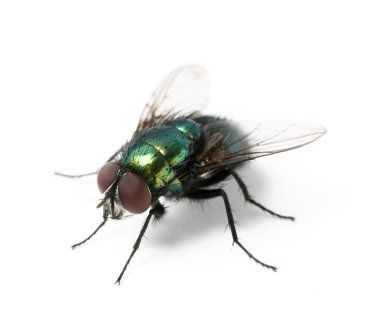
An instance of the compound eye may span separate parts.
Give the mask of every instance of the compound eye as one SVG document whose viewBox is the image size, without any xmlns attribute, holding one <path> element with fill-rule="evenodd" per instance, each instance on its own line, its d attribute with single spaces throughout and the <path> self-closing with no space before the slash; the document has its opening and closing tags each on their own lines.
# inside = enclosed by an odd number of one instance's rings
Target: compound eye
<svg viewBox="0 0 367 327">
<path fill-rule="evenodd" d="M 110 187 L 115 180 L 117 176 L 118 171 L 121 167 L 117 164 L 113 163 L 108 163 L 101 167 L 101 168 L 98 173 L 97 178 L 97 184 L 100 192 L 103 193 Z"/>
<path fill-rule="evenodd" d="M 147 210 L 150 206 L 152 200 L 150 191 L 147 185 L 143 179 L 138 175 L 134 173 L 130 172 L 123 175 L 120 180 L 118 190 L 119 196 L 121 203 L 125 209 L 132 213 L 138 214 L 143 212 Z"/>
</svg>

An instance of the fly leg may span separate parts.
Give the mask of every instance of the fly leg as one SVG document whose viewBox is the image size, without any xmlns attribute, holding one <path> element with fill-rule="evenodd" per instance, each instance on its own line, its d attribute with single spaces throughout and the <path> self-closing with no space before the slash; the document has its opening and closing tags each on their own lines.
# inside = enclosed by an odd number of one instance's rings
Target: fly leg
<svg viewBox="0 0 367 327">
<path fill-rule="evenodd" d="M 56 172 L 54 174 L 62 177 L 71 178 L 79 178 L 87 176 L 94 175 L 98 173 L 98 170 L 93 172 L 82 174 L 73 175 L 67 174 Z M 120 151 L 121 150 L 118 150 L 109 158 L 107 162 L 111 162 L 117 156 Z"/>
<path fill-rule="evenodd" d="M 197 200 L 202 200 L 214 198 L 218 197 L 222 197 L 224 202 L 228 220 L 233 240 L 233 243 L 237 244 L 247 255 L 257 263 L 261 265 L 266 268 L 276 271 L 278 269 L 275 267 L 267 264 L 261 261 L 254 256 L 245 248 L 243 244 L 239 241 L 236 229 L 231 207 L 226 193 L 223 189 L 200 189 L 188 194 L 187 197 Z"/>
<path fill-rule="evenodd" d="M 92 172 L 83 174 L 75 175 L 71 175 L 57 172 L 53 173 L 58 176 L 69 178 L 79 178 L 87 176 L 94 175 L 98 173 L 98 171 L 96 171 Z"/>
<path fill-rule="evenodd" d="M 242 180 L 240 176 L 233 170 L 232 169 L 228 172 L 234 177 L 242 192 L 245 199 L 245 200 L 258 207 L 264 211 L 267 212 L 272 215 L 282 219 L 285 219 L 294 221 L 295 219 L 294 217 L 290 216 L 281 215 L 267 208 L 253 199 L 249 193 L 247 188 L 245 184 Z"/>
<path fill-rule="evenodd" d="M 158 201 L 150 211 L 145 221 L 139 234 L 137 239 L 134 244 L 133 249 L 130 255 L 125 264 L 123 269 L 117 279 L 115 283 L 120 285 L 120 282 L 131 260 L 136 252 L 139 248 L 142 239 L 146 231 L 150 221 L 152 217 L 153 216 L 158 219 L 164 215 L 165 209 L 163 205 L 160 203 Z"/>
<path fill-rule="evenodd" d="M 104 210 L 103 219 L 102 223 L 96 228 L 94 232 L 90 234 L 87 238 L 82 241 L 71 246 L 72 248 L 73 249 L 74 249 L 79 246 L 85 243 L 89 240 L 98 232 L 101 227 L 103 227 L 107 220 L 107 212 L 105 211 Z"/>
</svg>

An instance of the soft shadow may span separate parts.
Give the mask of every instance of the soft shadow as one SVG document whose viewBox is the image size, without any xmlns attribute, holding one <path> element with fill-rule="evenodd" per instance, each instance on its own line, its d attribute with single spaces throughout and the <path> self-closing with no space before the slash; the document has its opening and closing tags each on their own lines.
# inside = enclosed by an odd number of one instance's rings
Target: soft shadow
<svg viewBox="0 0 367 327">
<path fill-rule="evenodd" d="M 214 232 L 223 233 L 228 223 L 222 198 L 218 198 L 199 202 L 184 199 L 178 203 L 168 202 L 164 203 L 168 207 L 167 212 L 161 221 L 155 223 L 149 236 L 150 241 L 158 245 L 167 246 L 173 246 L 189 240 L 204 236 Z M 262 221 L 261 217 L 268 215 L 257 208 L 245 202 L 240 189 L 232 178 L 222 183 L 228 195 L 233 211 L 234 217 L 237 223 L 237 228 L 239 231 L 243 228 L 256 224 Z M 257 194 L 261 194 L 265 186 L 265 179 L 260 168 L 252 165 L 243 168 L 238 171 L 245 183 L 251 186 L 250 189 L 255 190 Z"/>
</svg>

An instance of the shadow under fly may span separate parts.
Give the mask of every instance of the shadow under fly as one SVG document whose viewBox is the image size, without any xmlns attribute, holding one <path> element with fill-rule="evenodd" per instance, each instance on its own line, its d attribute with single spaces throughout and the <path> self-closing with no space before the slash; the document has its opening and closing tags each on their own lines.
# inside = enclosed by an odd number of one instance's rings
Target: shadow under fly
<svg viewBox="0 0 367 327">
<path fill-rule="evenodd" d="M 310 143 L 321 137 L 327 130 L 323 127 L 315 124 L 294 122 L 267 122 L 247 124 L 242 129 L 235 123 L 225 118 L 202 114 L 199 110 L 205 108 L 208 98 L 208 86 L 205 71 L 201 66 L 187 66 L 175 70 L 162 81 L 147 104 L 132 138 L 112 155 L 97 173 L 97 185 L 103 197 L 97 207 L 103 209 L 103 217 L 101 223 L 91 235 L 73 246 L 78 247 L 90 239 L 110 219 L 121 219 L 128 215 L 149 212 L 134 244 L 133 249 L 116 281 L 119 283 L 133 257 L 139 248 L 144 235 L 152 220 L 162 220 L 167 210 L 161 201 L 163 197 L 177 202 L 185 198 L 199 203 L 217 201 L 224 207 L 223 218 L 227 222 L 233 243 L 243 250 L 248 256 L 263 267 L 276 271 L 276 267 L 266 263 L 257 258 L 245 247 L 244 242 L 239 240 L 235 220 L 241 220 L 233 214 L 231 200 L 233 195 L 221 186 L 227 179 L 232 178 L 240 189 L 240 193 L 244 201 L 280 219 L 294 220 L 293 217 L 281 215 L 266 207 L 252 197 L 244 181 L 237 172 L 243 164 L 254 159 L 294 149 Z M 181 215 L 182 220 L 187 219 L 188 212 Z M 188 228 L 186 233 L 194 233 L 194 228 Z M 217 223 L 217 218 L 212 220 Z"/>
</svg>

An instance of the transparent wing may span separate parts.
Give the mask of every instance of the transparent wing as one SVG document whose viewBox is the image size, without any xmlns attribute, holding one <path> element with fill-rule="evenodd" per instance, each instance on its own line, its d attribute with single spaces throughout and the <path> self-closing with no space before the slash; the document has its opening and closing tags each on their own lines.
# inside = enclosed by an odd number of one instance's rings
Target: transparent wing
<svg viewBox="0 0 367 327">
<path fill-rule="evenodd" d="M 136 132 L 140 132 L 170 117 L 175 113 L 189 112 L 193 112 L 201 110 L 205 108 L 208 102 L 209 96 L 209 85 L 206 73 L 202 66 L 184 66 L 172 72 L 160 83 L 148 102 L 141 116 Z"/>
<path fill-rule="evenodd" d="M 231 143 L 232 147 L 236 142 L 241 144 L 240 150 L 234 152 L 228 153 L 223 159 L 228 162 L 232 163 L 250 160 L 257 158 L 295 149 L 315 141 L 327 132 L 326 128 L 317 124 L 306 122 L 281 122 L 268 121 L 257 124 L 254 123 L 252 127 L 248 126 L 245 130 L 245 134 L 239 139 Z"/>
<path fill-rule="evenodd" d="M 212 121 L 207 124 L 203 129 L 205 131 L 204 150 L 198 157 L 202 170 L 205 173 L 227 165 L 238 163 L 294 149 L 310 143 L 316 140 L 326 133 L 326 128 L 317 124 L 302 122 L 279 122 L 269 121 L 257 124 L 246 124 L 243 130 L 226 119 L 219 122 Z M 219 138 L 217 134 L 222 134 Z"/>
</svg>

